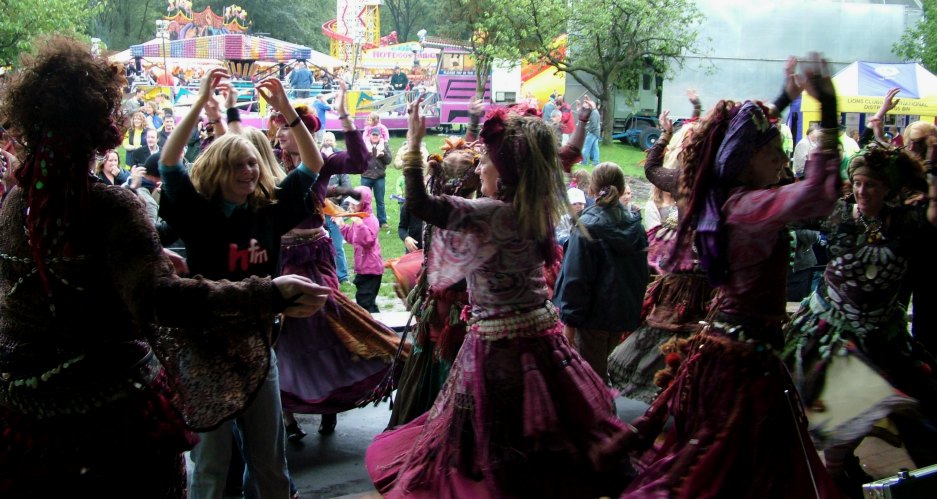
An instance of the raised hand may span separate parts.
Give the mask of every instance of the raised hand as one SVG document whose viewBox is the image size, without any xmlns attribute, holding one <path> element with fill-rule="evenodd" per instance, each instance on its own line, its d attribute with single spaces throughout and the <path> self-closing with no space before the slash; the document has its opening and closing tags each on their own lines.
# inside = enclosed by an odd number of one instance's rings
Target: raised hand
<svg viewBox="0 0 937 499">
<path fill-rule="evenodd" d="M 336 110 L 340 117 L 347 114 L 346 107 L 346 100 L 347 84 L 343 80 L 339 80 L 339 90 L 335 98 L 336 100 Z"/>
<path fill-rule="evenodd" d="M 901 99 L 895 99 L 895 96 L 900 92 L 900 88 L 896 87 L 890 89 L 887 93 L 884 100 L 879 112 L 884 118 L 884 114 L 894 109 L 899 103 Z"/>
<path fill-rule="evenodd" d="M 425 118 L 420 113 L 420 106 L 423 101 L 423 96 L 421 95 L 408 106 L 408 141 L 411 151 L 420 151 L 420 146 L 426 133 Z"/>
<path fill-rule="evenodd" d="M 225 97 L 225 105 L 226 109 L 230 109 L 236 107 L 239 96 L 239 92 L 235 86 L 229 83 L 225 83 L 219 86 L 222 92 Z"/>
<path fill-rule="evenodd" d="M 470 114 L 476 116 L 480 116 L 484 114 L 485 110 L 485 103 L 483 99 L 474 98 L 470 101 L 468 110 Z"/>
<path fill-rule="evenodd" d="M 831 98 L 835 99 L 835 89 L 833 86 L 828 61 L 820 56 L 818 52 L 810 52 L 807 59 L 801 65 L 802 71 L 801 75 L 805 91 L 812 97 L 822 102 Z"/>
<path fill-rule="evenodd" d="M 258 83 L 255 87 L 261 98 L 265 101 L 276 111 L 282 114 L 287 115 L 286 111 L 292 107 L 286 94 L 285 90 L 281 81 L 275 77 L 269 77 Z"/>
<path fill-rule="evenodd" d="M 804 90 L 804 80 L 796 71 L 798 62 L 797 58 L 793 56 L 789 56 L 785 64 L 785 77 L 784 90 L 788 97 L 791 101 L 795 100 Z"/>
<path fill-rule="evenodd" d="M 669 110 L 664 110 L 659 117 L 659 126 L 663 131 L 663 132 L 668 134 L 672 134 L 674 129 L 673 125 L 673 121 L 669 117 Z"/>
<path fill-rule="evenodd" d="M 697 90 L 692 88 L 687 88 L 686 93 L 688 99 L 691 103 L 696 104 L 700 102 L 699 95 Z"/>
<path fill-rule="evenodd" d="M 214 90 L 218 87 L 222 80 L 230 79 L 230 75 L 225 68 L 211 68 L 202 78 L 200 82 L 199 94 L 197 98 L 201 105 L 205 105 L 207 101 L 213 98 Z"/>
</svg>

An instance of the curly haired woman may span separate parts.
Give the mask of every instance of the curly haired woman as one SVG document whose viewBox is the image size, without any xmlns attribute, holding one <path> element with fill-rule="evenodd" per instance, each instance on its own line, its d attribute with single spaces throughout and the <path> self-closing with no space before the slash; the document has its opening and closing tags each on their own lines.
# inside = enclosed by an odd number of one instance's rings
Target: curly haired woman
<svg viewBox="0 0 937 499">
<path fill-rule="evenodd" d="M 185 452 L 197 441 L 192 429 L 211 428 L 241 413 L 266 375 L 271 360 L 264 349 L 275 313 L 305 317 L 322 307 L 328 290 L 296 276 L 248 279 L 237 282 L 179 278 L 168 255 L 160 248 L 157 235 L 137 197 L 129 190 L 110 187 L 88 173 L 97 155 L 118 146 L 123 135 L 119 122 L 123 71 L 92 55 L 88 46 L 69 38 L 41 38 L 33 55 L 24 56 L 0 95 L 3 113 L 23 148 L 15 186 L 0 211 L 0 352 L 0 496 L 6 497 L 185 497 Z M 101 313 L 100 302 L 110 303 L 107 313 Z"/>
</svg>

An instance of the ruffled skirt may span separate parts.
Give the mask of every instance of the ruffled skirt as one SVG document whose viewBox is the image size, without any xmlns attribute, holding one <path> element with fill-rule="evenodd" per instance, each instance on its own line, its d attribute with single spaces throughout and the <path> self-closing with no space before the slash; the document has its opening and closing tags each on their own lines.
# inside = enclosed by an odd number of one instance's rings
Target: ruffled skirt
<svg viewBox="0 0 937 499">
<path fill-rule="evenodd" d="M 554 316 L 551 323 L 521 333 L 493 334 L 478 323 L 471 326 L 446 383 L 431 410 L 412 422 L 377 436 L 367 452 L 366 464 L 377 489 L 387 497 L 477 498 L 492 497 L 593 497 L 618 494 L 632 474 L 628 458 L 611 460 L 599 471 L 591 460 L 593 453 L 608 438 L 624 428 L 615 416 L 611 394 L 594 372 L 570 346 Z"/>
<path fill-rule="evenodd" d="M 719 330 L 705 330 L 692 339 L 686 350 L 686 357 L 673 382 L 655 401 L 644 417 L 633 422 L 633 427 L 612 439 L 602 454 L 612 457 L 623 451 L 647 450 L 639 458 L 639 475 L 629 486 L 621 497 L 709 498 L 742 497 L 777 498 L 812 497 L 841 497 L 823 465 L 807 433 L 807 422 L 789 374 L 773 350 L 760 342 L 739 341 L 722 335 Z M 674 426 L 661 445 L 652 447 L 668 416 L 673 416 Z"/>
<path fill-rule="evenodd" d="M 306 276 L 318 283 L 332 288 L 335 292 L 323 309 L 309 318 L 301 319 L 285 318 L 276 344 L 282 404 L 286 412 L 312 414 L 331 414 L 355 408 L 374 395 L 374 391 L 386 376 L 399 344 L 399 338 L 393 331 L 374 320 L 369 313 L 340 293 L 334 263 L 334 249 L 328 236 L 312 240 L 290 240 L 284 237 L 282 250 L 283 274 L 297 274 Z"/>
<path fill-rule="evenodd" d="M 613 350 L 608 359 L 608 368 L 611 384 L 627 397 L 650 404 L 660 391 L 655 379 L 656 374 L 667 366 L 662 348 L 667 343 L 670 350 L 675 341 L 686 339 L 700 329 L 699 322 L 706 318 L 712 290 L 704 275 L 689 273 L 673 273 L 664 275 L 650 286 L 646 294 L 642 312 L 643 318 L 642 325 Z"/>
</svg>

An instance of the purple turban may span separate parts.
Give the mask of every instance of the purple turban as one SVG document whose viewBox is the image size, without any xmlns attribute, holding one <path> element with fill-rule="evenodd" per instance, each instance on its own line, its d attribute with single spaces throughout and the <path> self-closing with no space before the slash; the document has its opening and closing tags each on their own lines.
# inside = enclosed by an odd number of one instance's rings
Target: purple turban
<svg viewBox="0 0 937 499">
<path fill-rule="evenodd" d="M 737 111 L 729 124 L 715 158 L 712 186 L 705 195 L 705 200 L 696 225 L 696 240 L 702 267 L 706 269 L 711 283 L 718 285 L 724 281 L 728 268 L 726 235 L 721 208 L 727 200 L 729 190 L 735 186 L 738 175 L 749 165 L 754 151 L 768 143 L 780 134 L 775 125 L 770 122 L 762 105 L 753 101 L 746 101 Z"/>
</svg>

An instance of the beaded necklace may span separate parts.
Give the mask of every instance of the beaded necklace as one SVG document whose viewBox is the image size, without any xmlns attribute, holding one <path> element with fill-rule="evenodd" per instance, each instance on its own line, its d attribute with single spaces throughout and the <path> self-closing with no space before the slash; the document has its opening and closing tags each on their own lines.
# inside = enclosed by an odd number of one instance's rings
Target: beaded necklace
<svg viewBox="0 0 937 499">
<path fill-rule="evenodd" d="M 869 244 L 877 244 L 884 240 L 882 232 L 883 225 L 882 220 L 878 218 L 866 217 L 862 212 L 858 205 L 855 206 L 858 214 L 858 221 L 863 228 L 866 236 L 866 242 Z"/>
</svg>

